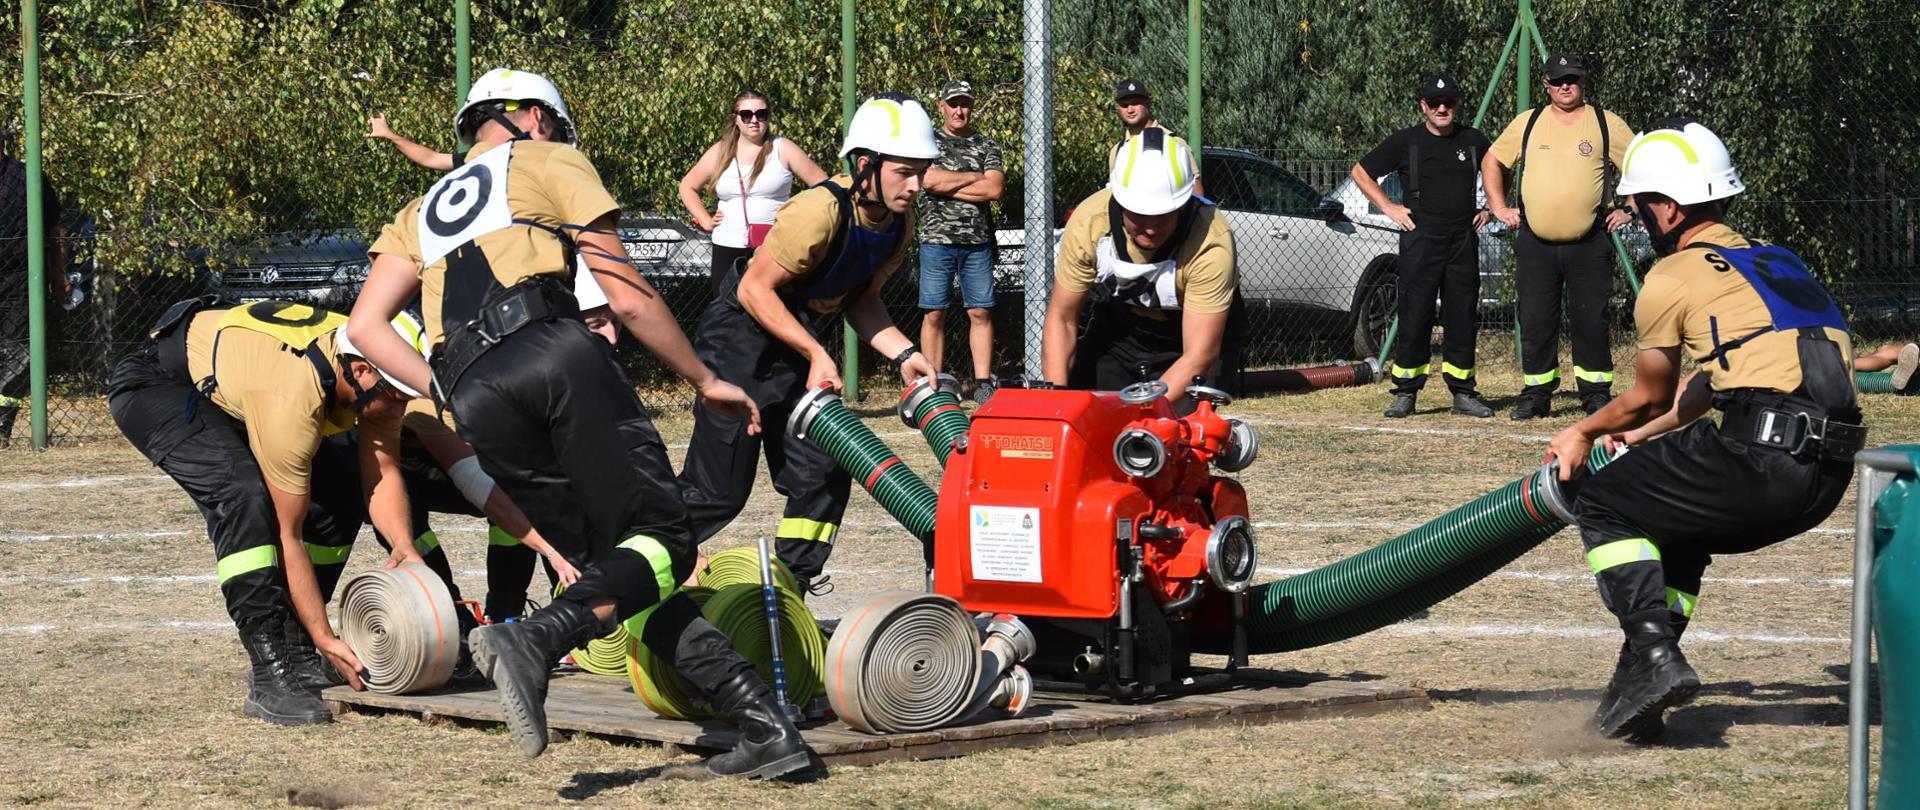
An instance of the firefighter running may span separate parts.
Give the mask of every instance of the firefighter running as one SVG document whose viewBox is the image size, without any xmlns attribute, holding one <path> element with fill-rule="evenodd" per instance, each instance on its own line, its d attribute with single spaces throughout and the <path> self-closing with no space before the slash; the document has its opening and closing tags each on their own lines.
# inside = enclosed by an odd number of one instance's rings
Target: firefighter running
<svg viewBox="0 0 1920 810">
<path fill-rule="evenodd" d="M 550 604 L 518 622 L 477 628 L 470 637 L 476 665 L 497 685 L 510 732 L 525 754 L 537 757 L 547 746 L 545 704 L 550 666 L 562 653 L 608 632 L 621 619 L 647 644 L 742 729 L 736 747 L 707 761 L 714 775 L 771 778 L 811 767 L 811 753 L 767 686 L 677 586 L 691 573 L 696 551 L 663 444 L 609 348 L 583 325 L 571 284 L 577 255 L 585 259 L 618 318 L 639 341 L 689 382 L 709 408 L 733 410 L 753 432 L 758 418 L 745 394 L 700 363 L 661 298 L 627 261 L 615 231 L 620 211 L 575 143 L 575 128 L 556 87 L 537 74 L 495 69 L 477 81 L 454 122 L 462 142 L 473 144 L 463 164 L 398 213 L 370 251 L 374 262 L 348 330 L 379 363 L 417 387 L 430 384 L 487 472 L 550 541 L 583 566 L 580 579 Z M 418 293 L 422 298 L 433 368 L 376 328 Z"/>
<path fill-rule="evenodd" d="M 890 320 L 879 294 L 913 240 L 913 207 L 925 170 L 939 154 L 930 119 L 919 103 L 892 93 L 868 99 L 856 112 L 840 153 L 850 171 L 794 196 L 780 209 L 770 234 L 745 268 L 729 272 L 701 320 L 695 344 L 700 360 L 749 392 L 761 409 L 763 428 L 755 437 L 744 420 L 702 404 L 695 407 L 695 425 L 680 482 L 697 542 L 712 537 L 740 513 L 753 489 L 758 457 L 764 452 L 774 488 L 788 500 L 776 533 L 777 554 L 804 587 L 817 587 L 850 494 L 851 478 L 820 447 L 787 436 L 786 423 L 792 407 L 810 388 L 842 386 L 839 367 L 826 347 L 833 316 L 839 313 L 860 337 L 894 364 L 907 382 L 934 374 L 933 365 Z"/>
<path fill-rule="evenodd" d="M 1114 390 L 1154 377 L 1166 383 L 1168 397 L 1176 402 L 1197 377 L 1213 377 L 1222 366 L 1230 373 L 1238 369 L 1236 353 L 1222 348 L 1233 321 L 1244 319 L 1238 293 L 1234 244 L 1228 222 L 1215 205 L 1195 195 L 1196 167 L 1187 142 L 1152 127 L 1128 139 L 1114 159 L 1109 186 L 1083 200 L 1067 223 L 1060 244 L 1053 293 L 1045 315 L 1041 368 L 1048 383 L 1079 389 Z M 1081 313 L 1091 299 L 1094 309 L 1083 332 L 1075 339 Z"/>
<path fill-rule="evenodd" d="M 1702 684 L 1677 645 L 1697 607 L 1703 572 L 1714 556 L 1751 552 L 1803 533 L 1829 517 L 1852 478 L 1851 458 L 1866 439 L 1851 377 L 1849 330 L 1836 304 L 1794 253 L 1784 247 L 1751 241 L 1723 223 L 1729 198 L 1745 190 L 1723 142 L 1700 123 L 1674 118 L 1634 138 L 1625 155 L 1620 192 L 1630 195 L 1662 259 L 1649 272 L 1634 312 L 1640 338 L 1633 389 L 1554 437 L 1551 447 L 1565 480 L 1582 464 L 1593 441 L 1645 426 L 1680 429 L 1636 448 L 1594 474 L 1574 497 L 1582 538 L 1603 599 L 1626 633 L 1616 668 L 1593 719 L 1603 734 L 1645 742 L 1660 736 L 1664 710 L 1690 702 Z M 1700 368 L 1674 401 L 1683 354 Z M 1710 407 L 1722 411 L 1720 423 L 1697 419 Z"/>
</svg>

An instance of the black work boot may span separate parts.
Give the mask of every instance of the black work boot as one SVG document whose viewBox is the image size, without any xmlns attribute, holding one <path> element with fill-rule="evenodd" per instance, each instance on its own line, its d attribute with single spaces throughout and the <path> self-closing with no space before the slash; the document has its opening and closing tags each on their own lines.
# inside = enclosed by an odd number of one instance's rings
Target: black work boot
<svg viewBox="0 0 1920 810">
<path fill-rule="evenodd" d="M 551 664 L 559 655 L 609 631 L 587 606 L 578 602 L 559 599 L 517 622 L 480 626 L 469 634 L 470 649 L 475 665 L 498 689 L 502 707 L 511 736 L 528 757 L 538 757 L 548 743 L 545 706 Z"/>
<path fill-rule="evenodd" d="M 715 706 L 721 714 L 735 723 L 739 730 L 739 739 L 734 749 L 707 759 L 707 770 L 715 776 L 770 779 L 812 768 L 812 752 L 784 711 L 778 699 L 754 671 L 749 670 L 735 676 L 720 687 L 712 697 Z"/>
<path fill-rule="evenodd" d="M 284 623 L 289 665 L 294 674 L 295 682 L 307 689 L 316 692 L 332 686 L 343 685 L 346 681 L 337 671 L 317 650 L 312 640 L 301 622 L 290 616 Z"/>
<path fill-rule="evenodd" d="M 457 681 L 470 681 L 479 679 L 483 676 L 472 657 L 469 637 L 473 629 L 479 627 L 480 623 L 465 606 L 456 605 L 455 610 L 460 639 L 456 664 L 450 677 Z"/>
<path fill-rule="evenodd" d="M 1521 421 L 1549 416 L 1551 410 L 1550 395 L 1539 395 L 1523 393 L 1518 399 L 1511 414 L 1511 420 Z"/>
<path fill-rule="evenodd" d="M 1493 414 L 1492 408 L 1486 404 L 1476 392 L 1457 392 L 1453 394 L 1451 413 L 1476 418 L 1490 418 Z"/>
<path fill-rule="evenodd" d="M 1582 409 L 1588 415 L 1593 415 L 1602 409 L 1612 401 L 1611 393 L 1601 392 L 1591 392 L 1580 395 Z"/>
<path fill-rule="evenodd" d="M 276 724 L 289 726 L 326 723 L 332 720 L 331 712 L 317 694 L 300 683 L 292 665 L 285 625 L 290 619 L 285 616 L 269 616 L 250 620 L 240 628 L 240 636 L 251 662 L 249 693 L 243 705 L 243 714 Z"/>
<path fill-rule="evenodd" d="M 1388 418 L 1404 418 L 1412 414 L 1416 405 L 1417 391 L 1397 392 L 1392 403 L 1382 414 Z"/>
<path fill-rule="evenodd" d="M 1639 736 L 1648 733 L 1652 722 L 1660 721 L 1665 710 L 1690 703 L 1701 688 L 1699 677 L 1688 664 L 1668 623 L 1664 621 L 1639 621 L 1628 626 L 1630 666 L 1620 681 L 1617 697 L 1612 706 L 1602 712 L 1598 726 L 1603 735 L 1614 738 Z"/>
</svg>

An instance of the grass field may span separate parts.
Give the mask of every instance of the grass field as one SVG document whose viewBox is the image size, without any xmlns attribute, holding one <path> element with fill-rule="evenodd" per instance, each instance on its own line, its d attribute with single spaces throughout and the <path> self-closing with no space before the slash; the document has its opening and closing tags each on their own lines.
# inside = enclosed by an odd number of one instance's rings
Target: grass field
<svg viewBox="0 0 1920 810">
<path fill-rule="evenodd" d="M 1415 620 L 1337 645 L 1256 659 L 1258 665 L 1425 687 L 1435 702 L 1431 712 L 1189 732 L 1160 737 L 836 770 L 809 784 L 690 783 L 655 778 L 671 759 L 659 749 L 578 737 L 525 761 L 502 730 L 423 724 L 409 717 L 347 715 L 331 726 L 286 730 L 241 717 L 246 663 L 213 582 L 212 554 L 197 512 L 179 489 L 125 445 L 101 443 L 36 454 L 17 447 L 0 458 L 0 749 L 17 758 L 0 772 L 0 806 L 260 807 L 296 800 L 314 806 L 516 807 L 557 805 L 907 807 L 1835 807 L 1843 804 L 1852 501 L 1814 532 L 1751 555 L 1722 559 L 1711 567 L 1686 650 L 1707 684 L 1699 702 L 1673 714 L 1666 744 L 1646 749 L 1596 738 L 1583 725 L 1611 668 L 1619 631 L 1599 604 L 1574 532 L 1564 531 L 1501 572 Z M 1393 422 L 1378 416 L 1388 399 L 1379 387 L 1242 401 L 1229 409 L 1260 427 L 1263 458 L 1241 475 L 1256 506 L 1264 580 L 1327 563 L 1374 545 L 1535 468 L 1550 433 L 1578 415 L 1570 398 L 1548 423 L 1446 416 L 1442 386 L 1434 381 L 1418 418 Z M 880 589 L 918 584 L 918 548 L 864 493 L 857 492 L 829 570 L 838 589 L 814 603 L 828 617 Z M 483 592 L 484 530 L 475 520 L 436 523 L 470 596 Z M 1920 399 L 1866 398 L 1872 445 L 1920 437 Z M 876 392 L 870 423 L 923 475 L 937 470 L 925 446 L 885 411 L 892 397 Z M 763 484 L 740 520 L 707 549 L 747 543 L 777 520 L 780 504 Z M 659 422 L 679 462 L 690 421 L 670 415 Z M 362 549 L 348 570 L 375 566 L 384 555 Z M 1482 381 L 1493 392 L 1517 390 L 1517 379 Z"/>
</svg>

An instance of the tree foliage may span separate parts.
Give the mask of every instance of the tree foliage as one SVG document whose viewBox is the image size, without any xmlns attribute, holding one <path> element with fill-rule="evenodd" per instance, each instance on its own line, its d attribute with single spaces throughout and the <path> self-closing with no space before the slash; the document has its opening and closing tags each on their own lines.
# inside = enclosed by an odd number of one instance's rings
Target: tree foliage
<svg viewBox="0 0 1920 810">
<path fill-rule="evenodd" d="M 350 224 L 374 228 L 432 179 L 362 133 L 367 115 L 386 114 L 396 129 L 443 150 L 453 148 L 454 55 L 452 5 L 398 0 L 41 0 L 46 164 L 68 200 L 111 227 L 101 247 L 125 269 L 176 264 L 183 248 L 229 246 L 259 232 Z M 1743 224 L 1823 258 L 1826 271 L 1913 260 L 1912 194 L 1920 70 L 1912 56 L 1920 7 L 1900 0 L 1717 0 L 1711 3 L 1544 0 L 1535 3 L 1548 47 L 1585 54 L 1595 66 L 1594 98 L 1638 127 L 1674 113 L 1706 121 L 1728 139 L 1753 192 L 1735 211 Z M 772 96 L 778 129 L 831 166 L 841 118 L 838 4 L 753 1 L 702 4 L 663 0 L 473 0 L 474 74 L 499 64 L 548 72 L 566 92 L 590 153 L 614 194 L 631 208 L 673 211 L 676 180 L 723 128 L 730 98 L 749 86 Z M 1487 85 L 1515 12 L 1509 0 L 1209 0 L 1204 9 L 1205 141 L 1300 157 L 1352 158 L 1415 117 L 1410 90 L 1423 72 L 1448 71 L 1468 87 L 1470 109 L 1482 94 L 1493 97 L 1484 129 L 1495 132 L 1515 113 L 1513 79 Z M 1003 144 L 1018 189 L 1022 121 L 1029 115 L 1053 115 L 1057 202 L 1068 206 L 1103 181 L 1105 147 L 1118 135 L 1109 94 L 1116 78 L 1139 75 L 1153 86 L 1162 120 L 1186 129 L 1186 4 L 1177 0 L 1054 0 L 1054 99 L 1050 112 L 1023 108 L 1019 0 L 860 0 L 858 12 L 858 94 L 901 89 L 927 100 L 945 78 L 968 77 L 980 91 L 980 126 Z M 18 148 L 18 107 L 0 115 L 8 150 Z M 20 64 L 0 63 L 0 82 L 18 95 Z M 0 30 L 18 40 L 18 15 L 7 15 Z"/>
</svg>

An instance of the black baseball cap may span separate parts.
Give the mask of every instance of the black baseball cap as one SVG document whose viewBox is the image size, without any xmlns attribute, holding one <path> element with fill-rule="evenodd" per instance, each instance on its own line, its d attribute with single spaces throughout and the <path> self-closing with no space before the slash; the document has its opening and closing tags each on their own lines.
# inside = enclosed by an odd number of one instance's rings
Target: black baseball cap
<svg viewBox="0 0 1920 810">
<path fill-rule="evenodd" d="M 1419 89 L 1418 97 L 1424 101 L 1431 101 L 1438 98 L 1451 98 L 1460 99 L 1462 95 L 1456 82 L 1449 76 L 1442 74 L 1434 74 L 1426 77 Z"/>
<path fill-rule="evenodd" d="M 1151 95 L 1143 81 L 1133 78 L 1125 78 L 1116 83 L 1114 99 L 1116 102 L 1130 96 L 1139 96 L 1151 100 Z"/>
<path fill-rule="evenodd" d="M 958 97 L 965 97 L 971 99 L 975 96 L 970 83 L 964 80 L 949 80 L 942 86 L 939 96 L 939 101 L 949 101 Z"/>
<path fill-rule="evenodd" d="M 1546 78 L 1551 80 L 1571 76 L 1585 76 L 1587 71 L 1580 57 L 1575 54 L 1562 52 L 1549 55 L 1544 63 L 1544 74 Z"/>
</svg>

